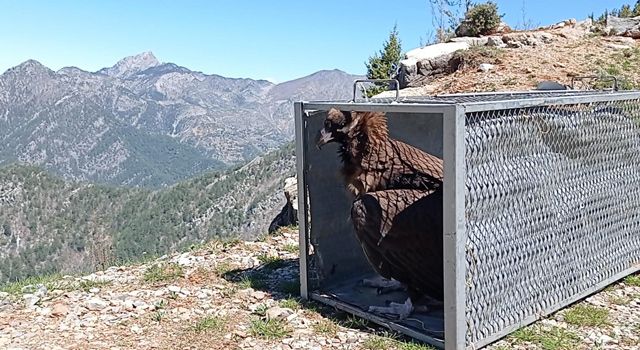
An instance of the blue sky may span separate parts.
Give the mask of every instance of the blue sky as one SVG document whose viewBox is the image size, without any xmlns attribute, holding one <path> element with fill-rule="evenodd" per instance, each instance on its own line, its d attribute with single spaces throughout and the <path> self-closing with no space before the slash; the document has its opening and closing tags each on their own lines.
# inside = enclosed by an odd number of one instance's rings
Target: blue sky
<svg viewBox="0 0 640 350">
<path fill-rule="evenodd" d="M 263 0 L 199 0 L 167 1 L 163 0 L 53 1 L 0 0 L 0 73 L 28 59 L 36 59 L 54 70 L 69 65 L 92 71 L 111 65 L 123 57 L 151 50 L 160 61 L 176 63 L 205 73 L 236 77 L 261 78 L 279 82 L 306 75 L 318 70 L 336 68 L 359 75 L 365 72 L 364 61 L 379 48 L 396 22 L 404 50 L 418 47 L 421 39 L 434 29 L 427 0 Z M 634 1 L 608 0 L 526 0 L 526 14 L 537 24 L 551 24 L 567 18 L 585 18 L 592 12 L 598 13 Z M 498 0 L 498 4 L 509 25 L 516 25 L 522 18 L 522 0 Z"/>
</svg>

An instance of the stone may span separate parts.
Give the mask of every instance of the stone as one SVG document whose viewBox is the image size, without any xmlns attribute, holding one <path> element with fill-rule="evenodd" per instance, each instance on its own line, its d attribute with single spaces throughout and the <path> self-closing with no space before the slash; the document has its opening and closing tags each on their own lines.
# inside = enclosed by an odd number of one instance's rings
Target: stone
<svg viewBox="0 0 640 350">
<path fill-rule="evenodd" d="M 266 313 L 266 318 L 269 320 L 283 320 L 294 314 L 294 310 L 287 308 L 276 307 L 272 307 L 267 310 Z"/>
<path fill-rule="evenodd" d="M 451 71 L 451 66 L 450 61 L 456 51 L 465 50 L 469 49 L 470 43 L 464 42 L 455 42 L 441 43 L 411 50 L 405 54 L 405 59 L 401 60 L 398 78 L 401 88 L 410 87 L 430 76 L 443 73 L 447 73 Z"/>
<path fill-rule="evenodd" d="M 132 325 L 130 329 L 132 333 L 137 334 L 141 334 L 143 331 L 141 327 L 137 325 Z"/>
<path fill-rule="evenodd" d="M 494 69 L 495 66 L 493 64 L 485 63 L 484 63 L 479 65 L 479 70 L 483 72 L 487 72 L 493 69 Z"/>
<path fill-rule="evenodd" d="M 488 38 L 487 36 L 487 41 L 486 45 L 488 46 L 497 47 L 505 47 L 507 46 L 504 42 L 501 36 L 490 36 Z"/>
<path fill-rule="evenodd" d="M 51 308 L 51 315 L 56 316 L 63 316 L 69 313 L 69 307 L 66 305 L 62 303 L 55 303 Z"/>
<path fill-rule="evenodd" d="M 458 37 L 450 39 L 449 42 L 464 42 L 468 43 L 470 47 L 477 46 L 483 46 L 487 45 L 489 38 L 490 37 L 485 36 L 483 37 Z"/>
<path fill-rule="evenodd" d="M 100 292 L 100 288 L 91 288 L 89 291 L 89 293 L 96 294 Z"/>
<path fill-rule="evenodd" d="M 284 206 L 279 213 L 270 224 L 268 231 L 270 233 L 276 232 L 279 228 L 288 226 L 297 225 L 297 211 L 298 207 L 297 192 L 297 177 L 290 177 L 284 180 L 284 193 L 286 201 Z"/>
<path fill-rule="evenodd" d="M 108 302 L 102 299 L 97 297 L 93 297 L 93 298 L 88 299 L 84 304 L 87 309 L 93 311 L 98 311 L 102 310 L 108 306 L 110 306 Z"/>
<path fill-rule="evenodd" d="M 181 289 L 180 287 L 173 285 L 172 285 L 167 288 L 169 292 L 174 293 L 180 293 Z"/>
<path fill-rule="evenodd" d="M 32 307 L 36 305 L 40 300 L 40 298 L 33 294 L 24 294 L 23 297 L 24 302 L 27 307 Z"/>
<path fill-rule="evenodd" d="M 260 300 L 264 299 L 266 297 L 266 293 L 265 293 L 261 291 L 255 291 L 251 293 L 251 297 L 255 299 Z"/>
<path fill-rule="evenodd" d="M 612 35 L 617 35 L 621 36 L 630 37 L 634 39 L 640 39 L 640 16 L 631 18 L 621 18 L 612 16 L 608 16 L 607 25 L 604 31 Z"/>
</svg>

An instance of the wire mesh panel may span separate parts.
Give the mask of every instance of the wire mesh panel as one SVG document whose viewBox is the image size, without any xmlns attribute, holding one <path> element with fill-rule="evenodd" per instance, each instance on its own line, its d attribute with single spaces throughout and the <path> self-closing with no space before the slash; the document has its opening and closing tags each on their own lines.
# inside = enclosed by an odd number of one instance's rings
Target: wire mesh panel
<svg viewBox="0 0 640 350">
<path fill-rule="evenodd" d="M 466 345 L 483 345 L 515 326 L 528 322 L 567 303 L 583 293 L 637 267 L 640 262 L 640 100 L 624 100 L 476 112 L 466 114 L 466 194 L 465 198 L 466 228 Z"/>
</svg>

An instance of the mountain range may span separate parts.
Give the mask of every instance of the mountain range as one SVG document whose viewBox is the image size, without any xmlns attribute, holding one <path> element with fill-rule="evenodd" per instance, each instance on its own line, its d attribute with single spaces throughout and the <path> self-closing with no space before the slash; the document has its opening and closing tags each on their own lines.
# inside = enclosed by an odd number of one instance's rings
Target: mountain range
<svg viewBox="0 0 640 350">
<path fill-rule="evenodd" d="M 68 180 L 117 185 L 159 187 L 173 184 L 209 170 L 219 170 L 248 161 L 293 139 L 293 100 L 343 99 L 350 98 L 353 80 L 359 77 L 337 70 L 320 71 L 305 77 L 278 84 L 263 80 L 230 78 L 193 71 L 172 63 L 162 63 L 149 51 L 120 60 L 114 66 L 91 72 L 68 66 L 55 72 L 34 60 L 29 60 L 0 74 L 0 165 L 18 162 L 42 167 Z"/>
</svg>

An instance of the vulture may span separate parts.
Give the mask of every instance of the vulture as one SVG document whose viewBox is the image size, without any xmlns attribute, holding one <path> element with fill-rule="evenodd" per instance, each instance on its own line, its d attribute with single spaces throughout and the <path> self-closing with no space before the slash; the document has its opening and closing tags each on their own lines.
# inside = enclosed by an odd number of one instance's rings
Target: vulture
<svg viewBox="0 0 640 350">
<path fill-rule="evenodd" d="M 376 112 L 348 112 L 331 108 L 318 135 L 317 148 L 334 141 L 339 144 L 338 152 L 342 162 L 342 173 L 348 189 L 354 196 L 350 216 L 358 240 L 369 263 L 378 274 L 387 279 L 378 287 L 389 287 L 389 281 L 398 281 L 410 296 L 404 304 L 390 303 L 388 307 L 370 306 L 368 311 L 396 316 L 402 320 L 414 311 L 414 305 L 421 300 L 434 300 L 439 301 L 443 300 L 442 210 L 443 161 L 437 157 L 390 137 L 385 114 Z"/>
<path fill-rule="evenodd" d="M 390 189 L 414 189 L 431 190 L 441 186 L 443 177 L 443 163 L 441 159 L 407 144 L 389 137 L 386 118 L 383 113 L 375 112 L 346 112 L 330 109 L 318 136 L 317 145 L 319 149 L 328 142 L 339 142 L 339 152 L 343 165 L 342 172 L 349 190 L 356 196 L 361 193 Z"/>
</svg>

